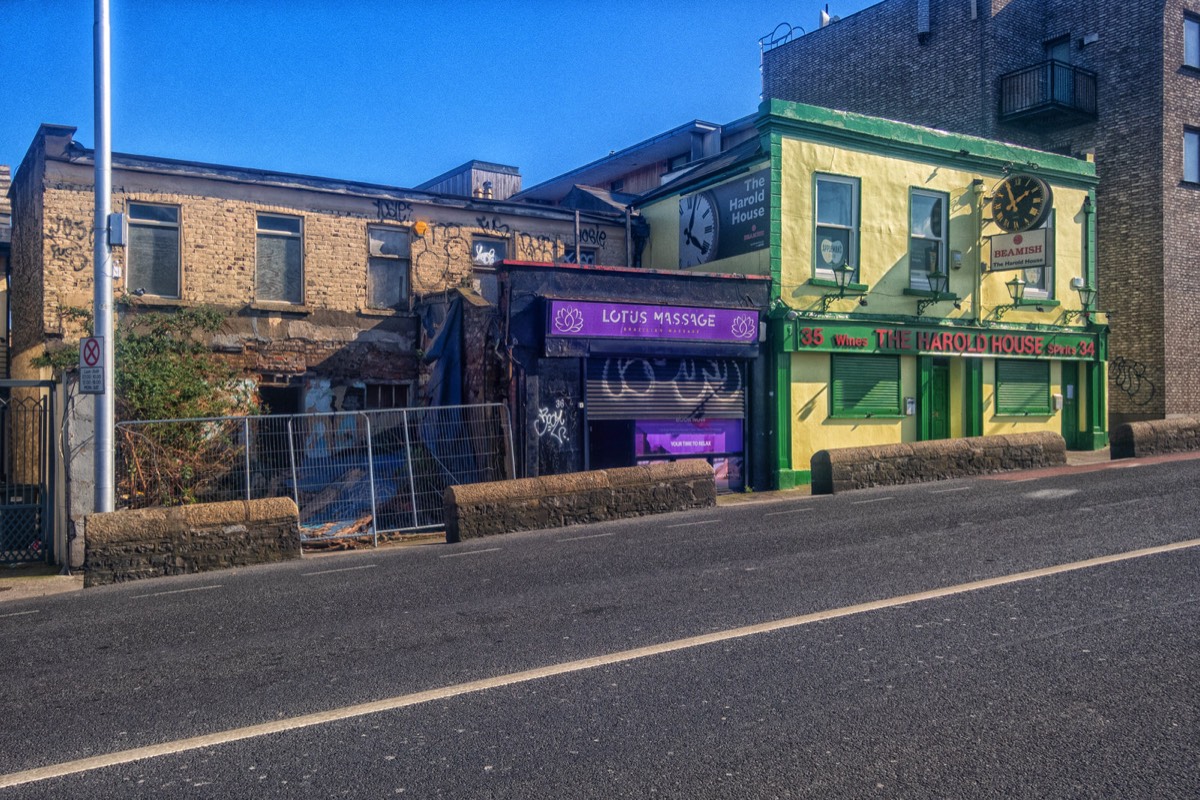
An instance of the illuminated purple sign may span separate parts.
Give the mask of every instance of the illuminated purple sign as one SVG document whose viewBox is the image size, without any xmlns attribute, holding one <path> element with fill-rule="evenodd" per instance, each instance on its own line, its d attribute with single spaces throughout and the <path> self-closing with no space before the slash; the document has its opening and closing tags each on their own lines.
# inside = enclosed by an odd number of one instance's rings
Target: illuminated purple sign
<svg viewBox="0 0 1200 800">
<path fill-rule="evenodd" d="M 600 337 L 707 341 L 749 344 L 757 342 L 759 327 L 758 311 L 754 309 L 738 309 L 645 305 L 565 300 L 549 300 L 547 311 L 547 335 L 561 337 Z"/>
</svg>

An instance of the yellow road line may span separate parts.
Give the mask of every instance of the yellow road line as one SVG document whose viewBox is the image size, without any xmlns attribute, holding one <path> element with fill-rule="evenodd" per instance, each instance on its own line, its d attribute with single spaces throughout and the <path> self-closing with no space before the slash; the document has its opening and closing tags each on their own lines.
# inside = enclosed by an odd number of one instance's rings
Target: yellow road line
<svg viewBox="0 0 1200 800">
<path fill-rule="evenodd" d="M 975 581 L 686 638 L 390 698 L 254 725 L 0 775 L 0 789 L 163 756 L 171 755 L 408 707 L 488 690 L 646 658 L 716 643 L 798 627 L 809 624 L 961 594 L 1200 546 L 1200 538 Z"/>
</svg>

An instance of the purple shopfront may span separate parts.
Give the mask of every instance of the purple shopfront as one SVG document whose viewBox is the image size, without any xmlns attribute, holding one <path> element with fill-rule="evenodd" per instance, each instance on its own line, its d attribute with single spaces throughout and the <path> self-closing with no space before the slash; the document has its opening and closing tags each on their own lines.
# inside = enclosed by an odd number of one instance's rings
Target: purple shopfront
<svg viewBox="0 0 1200 800">
<path fill-rule="evenodd" d="M 580 389 L 578 429 L 581 435 L 583 469 L 599 469 L 703 457 L 713 465 L 720 489 L 738 491 L 747 485 L 747 434 L 760 333 L 759 309 L 545 298 L 544 361 L 577 356 Z M 545 423 L 566 416 L 557 414 L 572 401 L 557 402 L 540 413 Z"/>
</svg>

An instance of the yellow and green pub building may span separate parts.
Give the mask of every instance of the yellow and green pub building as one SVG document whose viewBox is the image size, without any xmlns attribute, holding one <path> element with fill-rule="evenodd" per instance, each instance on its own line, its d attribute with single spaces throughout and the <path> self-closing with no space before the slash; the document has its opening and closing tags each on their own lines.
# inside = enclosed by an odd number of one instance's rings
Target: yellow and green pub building
<svg viewBox="0 0 1200 800">
<path fill-rule="evenodd" d="M 810 457 L 824 449 L 1039 431 L 1060 432 L 1070 449 L 1093 450 L 1107 446 L 1106 350 L 1108 325 L 1096 306 L 1095 168 L 1088 160 L 807 105 L 770 100 L 763 103 L 756 119 L 758 137 L 708 159 L 638 201 L 652 232 L 642 264 L 650 269 L 769 276 L 772 286 L 760 333 L 768 351 L 770 431 L 753 439 L 770 448 L 774 486 L 790 488 L 810 482 Z"/>
</svg>

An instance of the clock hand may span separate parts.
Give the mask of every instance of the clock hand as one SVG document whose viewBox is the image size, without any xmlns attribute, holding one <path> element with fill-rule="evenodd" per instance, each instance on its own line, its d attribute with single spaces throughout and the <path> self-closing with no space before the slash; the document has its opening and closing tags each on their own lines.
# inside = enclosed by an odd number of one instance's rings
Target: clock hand
<svg viewBox="0 0 1200 800">
<path fill-rule="evenodd" d="M 1007 207 L 1009 211 L 1016 211 L 1016 202 L 1013 196 L 1012 189 L 1010 183 L 1004 183 L 1004 187 L 1007 192 L 1009 197 L 1009 201 Z"/>
</svg>

